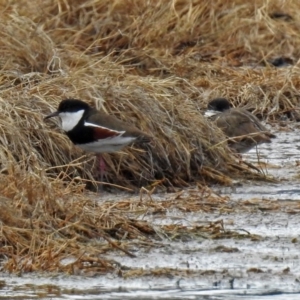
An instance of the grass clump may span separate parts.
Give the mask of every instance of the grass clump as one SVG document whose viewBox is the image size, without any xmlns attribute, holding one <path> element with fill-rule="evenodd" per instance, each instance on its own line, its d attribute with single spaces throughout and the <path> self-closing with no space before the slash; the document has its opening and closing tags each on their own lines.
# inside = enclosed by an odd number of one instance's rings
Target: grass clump
<svg viewBox="0 0 300 300">
<path fill-rule="evenodd" d="M 194 182 L 230 184 L 232 178 L 262 178 L 243 164 L 239 164 L 228 148 L 223 134 L 201 115 L 209 99 L 216 97 L 229 97 L 234 105 L 247 106 L 255 113 L 271 121 L 283 116 L 297 120 L 298 90 L 300 85 L 298 63 L 300 44 L 298 29 L 300 20 L 295 12 L 300 10 L 300 1 L 289 0 L 283 8 L 281 1 L 260 0 L 255 2 L 235 1 L 182 0 L 178 1 L 93 0 L 85 1 L 58 0 L 16 1 L 1 1 L 0 44 L 2 55 L 0 61 L 0 130 L 1 211 L 2 255 L 9 259 L 7 269 L 16 271 L 25 270 L 62 270 L 60 262 L 63 257 L 75 256 L 78 261 L 96 261 L 98 270 L 113 270 L 113 263 L 99 259 L 107 246 L 85 249 L 85 242 L 97 236 L 115 249 L 111 231 L 117 224 L 127 224 L 125 230 L 143 238 L 143 231 L 130 223 L 128 217 L 85 198 L 82 193 L 87 183 L 94 181 L 95 158 L 78 150 L 58 128 L 58 123 L 44 122 L 43 117 L 56 108 L 62 99 L 71 97 L 81 99 L 140 128 L 155 138 L 155 144 L 145 148 L 127 147 L 123 152 L 104 155 L 108 168 L 107 181 L 131 190 L 141 185 L 150 188 L 158 185 L 166 187 L 177 186 L 185 187 Z M 278 59 L 289 63 L 289 67 L 277 68 L 271 63 Z M 126 255 L 126 247 L 118 245 Z"/>
</svg>

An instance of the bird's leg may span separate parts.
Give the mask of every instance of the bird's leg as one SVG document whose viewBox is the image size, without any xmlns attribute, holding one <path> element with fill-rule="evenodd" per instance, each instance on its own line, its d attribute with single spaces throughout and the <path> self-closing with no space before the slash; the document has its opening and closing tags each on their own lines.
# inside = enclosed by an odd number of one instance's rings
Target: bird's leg
<svg viewBox="0 0 300 300">
<path fill-rule="evenodd" d="M 240 165 L 243 161 L 242 154 L 240 153 L 236 153 L 236 156 L 238 160 L 238 162 Z"/>
</svg>

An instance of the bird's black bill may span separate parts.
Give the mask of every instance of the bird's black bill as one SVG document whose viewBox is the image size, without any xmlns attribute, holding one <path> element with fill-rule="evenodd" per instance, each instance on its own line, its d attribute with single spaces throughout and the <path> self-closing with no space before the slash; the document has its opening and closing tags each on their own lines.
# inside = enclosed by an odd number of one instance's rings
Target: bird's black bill
<svg viewBox="0 0 300 300">
<path fill-rule="evenodd" d="M 50 114 L 45 117 L 44 116 L 44 120 L 54 117 L 59 116 L 59 113 L 60 112 L 56 111 Z"/>
</svg>

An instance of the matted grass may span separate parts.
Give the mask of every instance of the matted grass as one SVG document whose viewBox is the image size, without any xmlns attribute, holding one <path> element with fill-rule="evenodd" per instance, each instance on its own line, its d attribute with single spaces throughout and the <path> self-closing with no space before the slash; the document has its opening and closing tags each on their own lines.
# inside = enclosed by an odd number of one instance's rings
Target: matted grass
<svg viewBox="0 0 300 300">
<path fill-rule="evenodd" d="M 66 187 L 61 186 L 61 181 L 47 182 L 44 171 L 37 174 L 32 173 L 22 180 L 15 180 L 18 170 L 12 170 L 10 176 L 10 185 L 0 184 L 3 195 L 0 200 L 0 217 L 2 222 L 1 231 L 1 257 L 5 259 L 4 269 L 11 272 L 46 271 L 62 271 L 74 274 L 84 274 L 81 272 L 92 272 L 97 274 L 118 270 L 119 266 L 115 262 L 100 257 L 112 249 L 134 258 L 136 249 L 155 247 L 155 240 L 159 240 L 162 234 L 173 239 L 181 235 L 182 227 L 175 226 L 164 226 L 159 229 L 154 229 L 152 225 L 142 220 L 141 216 L 149 214 L 163 214 L 169 209 L 174 209 L 196 211 L 214 211 L 218 205 L 226 205 L 226 200 L 212 193 L 208 188 L 204 187 L 189 192 L 170 194 L 166 200 L 158 201 L 153 201 L 150 195 L 130 198 L 126 197 L 120 201 L 94 201 L 88 196 L 79 195 L 82 185 L 71 183 Z M 206 224 L 197 228 L 197 232 L 209 235 L 215 235 L 217 231 L 223 231 L 221 227 Z M 40 185 L 40 179 L 44 179 L 44 184 Z"/>
<path fill-rule="evenodd" d="M 13 1 L 1 1 L 0 40 L 1 53 L 0 64 L 0 108 L 1 208 L 2 254 L 10 261 L 5 265 L 9 271 L 34 270 L 64 270 L 59 262 L 63 257 L 73 255 L 80 261 L 88 259 L 97 261 L 97 267 L 105 272 L 114 268 L 112 263 L 100 259 L 102 253 L 116 247 L 111 231 L 118 224 L 124 224 L 124 244 L 131 234 L 138 238 L 144 238 L 143 230 L 125 215 L 87 199 L 83 194 L 86 184 L 95 182 L 95 158 L 75 147 L 53 121 L 44 122 L 43 117 L 56 108 L 62 99 L 70 97 L 79 98 L 138 127 L 154 137 L 155 143 L 144 148 L 128 147 L 122 152 L 103 156 L 108 166 L 107 181 L 130 191 L 145 185 L 150 191 L 154 186 L 169 187 L 177 186 L 184 187 L 194 182 L 231 184 L 231 178 L 252 178 L 263 179 L 265 175 L 255 172 L 245 164 L 239 163 L 227 147 L 224 135 L 201 115 L 211 97 L 228 97 L 236 105 L 246 105 L 257 114 L 271 121 L 283 116 L 297 118 L 298 90 L 300 85 L 298 64 L 300 41 L 298 30 L 300 19 L 296 13 L 300 8 L 300 1 L 213 1 L 163 1 L 103 0 L 81 1 L 61 0 Z M 287 57 L 293 65 L 286 68 L 275 68 L 269 62 L 278 57 Z M 86 246 L 90 238 L 103 238 L 106 242 L 100 247 Z M 151 224 L 144 224 L 148 234 L 153 234 Z M 128 251 L 122 244 L 120 251 Z"/>
</svg>

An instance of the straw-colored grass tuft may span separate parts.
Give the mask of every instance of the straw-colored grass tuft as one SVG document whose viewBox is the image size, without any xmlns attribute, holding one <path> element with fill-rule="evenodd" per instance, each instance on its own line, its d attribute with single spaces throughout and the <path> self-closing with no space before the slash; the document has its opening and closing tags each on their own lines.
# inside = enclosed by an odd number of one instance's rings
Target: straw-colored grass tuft
<svg viewBox="0 0 300 300">
<path fill-rule="evenodd" d="M 118 202 L 109 200 L 99 202 L 81 194 L 82 185 L 72 182 L 67 186 L 63 185 L 61 180 L 49 181 L 44 170 L 34 169 L 25 174 L 21 166 L 7 170 L 6 178 L 1 175 L 0 186 L 2 193 L 0 200 L 1 238 L 1 258 L 6 260 L 2 268 L 13 273 L 38 271 L 65 272 L 72 274 L 87 274 L 91 275 L 109 272 L 119 272 L 121 266 L 112 260 L 104 258 L 108 251 L 114 251 L 116 255 L 125 255 L 134 258 L 137 249 L 155 247 L 154 241 L 161 239 L 161 235 L 179 239 L 185 229 L 168 226 L 154 229 L 152 225 L 140 218 L 149 214 L 162 215 L 170 208 L 186 211 L 213 211 L 217 205 L 226 205 L 227 200 L 215 195 L 208 188 L 200 187 L 194 191 L 171 194 L 166 200 L 153 201 L 150 194 L 139 197 L 124 199 Z M 197 231 L 214 236 L 217 230 L 205 224 L 197 227 Z M 219 228 L 221 235 L 223 230 Z"/>
<path fill-rule="evenodd" d="M 86 251 L 84 243 L 94 237 L 101 238 L 116 250 L 110 230 L 117 224 L 125 224 L 123 230 L 137 236 L 143 236 L 141 226 L 129 222 L 128 218 L 80 197 L 87 184 L 94 182 L 96 171 L 95 157 L 76 148 L 59 128 L 58 121 L 44 122 L 43 117 L 57 108 L 62 99 L 71 97 L 81 99 L 153 135 L 154 141 L 151 145 L 126 147 L 122 152 L 103 155 L 107 165 L 107 181 L 130 191 L 142 185 L 150 189 L 156 186 L 185 186 L 197 182 L 230 184 L 232 178 L 264 178 L 259 173 L 238 161 L 229 150 L 223 133 L 202 116 L 209 99 L 216 97 L 228 97 L 236 105 L 247 105 L 255 113 L 271 121 L 283 117 L 297 119 L 298 91 L 300 86 L 298 61 L 300 45 L 299 32 L 299 1 L 261 0 L 255 2 L 236 0 L 232 1 L 186 0 L 171 1 L 105 0 L 74 1 L 68 0 L 56 0 L 18 1 L 1 1 L 0 42 L 1 51 L 0 66 L 0 120 L 1 232 L 2 255 L 9 258 L 8 270 L 61 270 L 58 258 L 52 265 L 46 264 L 56 257 L 75 256 L 79 261 L 99 259 L 95 262 L 100 270 L 112 270 L 114 264 L 100 259 L 97 251 L 94 247 Z M 274 59 L 292 64 L 287 67 L 275 68 Z M 152 232 L 151 226 L 146 224 L 147 231 Z"/>
</svg>

